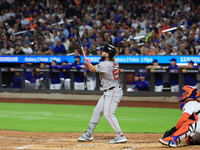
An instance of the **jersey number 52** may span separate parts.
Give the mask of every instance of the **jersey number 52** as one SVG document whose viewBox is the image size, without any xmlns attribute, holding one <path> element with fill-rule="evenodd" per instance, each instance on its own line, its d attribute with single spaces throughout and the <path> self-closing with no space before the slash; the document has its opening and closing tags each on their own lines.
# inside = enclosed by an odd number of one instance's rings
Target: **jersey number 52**
<svg viewBox="0 0 200 150">
<path fill-rule="evenodd" d="M 112 74 L 113 74 L 114 80 L 119 80 L 119 68 L 114 70 L 113 69 Z"/>
</svg>

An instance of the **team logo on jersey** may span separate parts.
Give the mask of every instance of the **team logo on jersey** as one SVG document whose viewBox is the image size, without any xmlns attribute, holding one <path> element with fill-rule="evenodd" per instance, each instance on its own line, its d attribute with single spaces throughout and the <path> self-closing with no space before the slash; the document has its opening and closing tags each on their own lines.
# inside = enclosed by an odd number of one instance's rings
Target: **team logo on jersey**
<svg viewBox="0 0 200 150">
<path fill-rule="evenodd" d="M 182 69 L 182 73 L 186 73 L 188 71 L 186 69 Z"/>
<path fill-rule="evenodd" d="M 150 73 L 154 73 L 156 71 L 154 69 L 150 69 Z"/>
<path fill-rule="evenodd" d="M 120 72 L 124 72 L 124 69 L 120 69 Z"/>
</svg>

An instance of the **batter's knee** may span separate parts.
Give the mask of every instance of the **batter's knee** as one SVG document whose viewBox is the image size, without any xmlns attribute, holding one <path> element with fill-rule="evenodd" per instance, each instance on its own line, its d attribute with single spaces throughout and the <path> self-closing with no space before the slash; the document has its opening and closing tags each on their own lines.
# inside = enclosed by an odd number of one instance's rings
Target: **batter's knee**
<svg viewBox="0 0 200 150">
<path fill-rule="evenodd" d="M 102 115 L 104 113 L 98 108 L 94 108 L 93 113 L 93 114 L 97 114 Z"/>
<path fill-rule="evenodd" d="M 104 113 L 104 118 L 105 116 L 106 120 L 110 120 L 110 117 L 111 119 L 114 115 L 115 114 L 108 113 Z"/>
</svg>

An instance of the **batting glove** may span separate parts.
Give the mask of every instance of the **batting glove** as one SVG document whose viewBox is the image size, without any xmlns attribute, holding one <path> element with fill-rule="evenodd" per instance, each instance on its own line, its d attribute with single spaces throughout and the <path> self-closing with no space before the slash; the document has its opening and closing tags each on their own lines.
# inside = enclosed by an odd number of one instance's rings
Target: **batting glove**
<svg viewBox="0 0 200 150">
<path fill-rule="evenodd" d="M 87 65 L 91 64 L 89 59 L 85 59 L 84 61 L 84 65 L 89 66 Z"/>
</svg>

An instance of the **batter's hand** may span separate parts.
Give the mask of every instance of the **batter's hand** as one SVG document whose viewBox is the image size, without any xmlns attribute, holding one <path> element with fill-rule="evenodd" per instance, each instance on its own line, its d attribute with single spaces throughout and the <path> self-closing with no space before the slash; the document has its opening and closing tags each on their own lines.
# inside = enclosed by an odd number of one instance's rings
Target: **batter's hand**
<svg viewBox="0 0 200 150">
<path fill-rule="evenodd" d="M 84 61 L 84 65 L 85 65 L 87 69 L 88 67 L 88 65 L 91 64 L 89 59 L 85 59 Z"/>
</svg>

